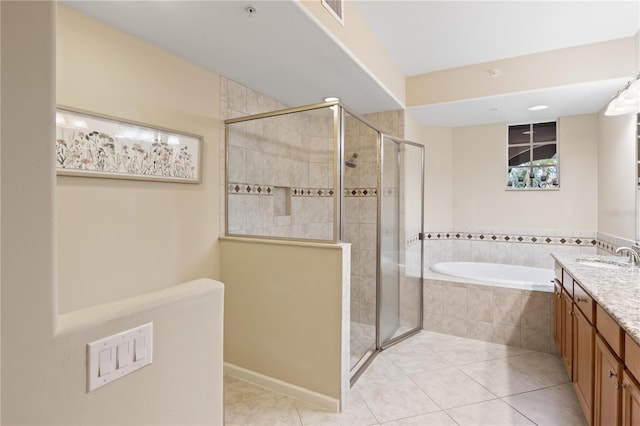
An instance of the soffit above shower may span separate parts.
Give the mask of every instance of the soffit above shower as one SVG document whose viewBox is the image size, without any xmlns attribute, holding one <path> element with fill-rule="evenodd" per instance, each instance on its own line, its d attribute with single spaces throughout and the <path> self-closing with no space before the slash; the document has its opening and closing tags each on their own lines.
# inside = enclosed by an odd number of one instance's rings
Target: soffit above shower
<svg viewBox="0 0 640 426">
<path fill-rule="evenodd" d="M 298 0 L 264 1 L 76 1 L 64 0 L 62 4 L 175 54 L 195 64 L 218 73 L 291 106 L 315 103 L 329 95 L 339 96 L 343 102 L 361 114 L 405 108 L 403 103 L 321 26 Z M 639 7 L 637 1 L 514 2 L 470 1 L 372 1 L 358 0 L 350 2 L 372 31 L 407 76 L 474 64 L 631 36 L 640 29 Z M 572 115 L 595 112 L 627 81 L 619 76 L 527 90 L 514 90 L 494 96 L 469 96 L 449 102 L 407 103 L 409 112 L 423 125 L 454 127 L 491 123 L 528 121 L 532 115 L 525 108 L 540 103 L 548 104 L 552 108 L 534 117 L 540 120 L 551 120 L 560 115 Z M 250 18 L 245 9 L 250 3 L 257 11 Z M 630 52 L 636 63 L 640 63 L 640 52 Z M 407 89 L 412 92 L 411 77 L 407 81 Z M 344 21 L 348 27 L 350 18 L 347 13 Z M 524 106 L 518 115 L 514 109 Z M 640 40 L 636 34 L 636 51 Z"/>
<path fill-rule="evenodd" d="M 400 109 L 404 106 L 393 96 L 366 70 L 320 28 L 297 2 L 293 1 L 60 1 L 66 6 L 170 52 L 192 63 L 220 74 L 262 93 L 287 105 L 294 106 L 317 103 L 329 95 L 339 96 L 342 102 L 362 114 Z M 245 8 L 250 4 L 256 8 L 251 18 Z"/>
</svg>

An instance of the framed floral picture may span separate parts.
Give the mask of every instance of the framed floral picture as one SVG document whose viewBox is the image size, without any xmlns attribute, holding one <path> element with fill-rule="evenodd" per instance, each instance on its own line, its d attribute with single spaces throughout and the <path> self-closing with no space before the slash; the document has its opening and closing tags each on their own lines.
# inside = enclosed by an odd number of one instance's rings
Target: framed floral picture
<svg viewBox="0 0 640 426">
<path fill-rule="evenodd" d="M 58 175 L 63 175 L 127 179 L 153 180 L 186 183 L 201 183 L 201 153 L 202 137 L 125 121 L 119 119 L 83 112 L 59 106 L 56 110 L 56 166 Z"/>
</svg>

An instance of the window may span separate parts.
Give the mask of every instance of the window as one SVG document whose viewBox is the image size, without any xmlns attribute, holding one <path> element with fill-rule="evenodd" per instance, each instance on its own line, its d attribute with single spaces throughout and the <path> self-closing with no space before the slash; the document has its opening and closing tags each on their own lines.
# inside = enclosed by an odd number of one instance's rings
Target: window
<svg viewBox="0 0 640 426">
<path fill-rule="evenodd" d="M 539 123 L 509 126 L 508 131 L 508 166 L 507 189 L 553 189 L 559 187 L 557 149 L 558 148 L 556 122 Z"/>
</svg>

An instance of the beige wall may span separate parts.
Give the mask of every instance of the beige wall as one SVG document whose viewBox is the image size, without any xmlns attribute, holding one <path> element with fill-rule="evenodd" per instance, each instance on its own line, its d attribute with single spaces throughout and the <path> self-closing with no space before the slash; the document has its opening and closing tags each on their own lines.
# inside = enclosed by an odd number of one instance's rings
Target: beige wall
<svg viewBox="0 0 640 426">
<path fill-rule="evenodd" d="M 466 127 L 453 129 L 453 223 L 458 227 L 516 228 L 594 231 L 597 225 L 597 115 L 592 114 L 559 118 L 558 123 L 560 190 L 542 191 L 506 191 L 506 124 Z"/>
<path fill-rule="evenodd" d="M 217 238 L 220 232 L 217 217 L 219 209 L 219 76 L 63 6 L 58 6 L 56 103 L 63 105 L 204 136 L 202 182 L 198 185 L 70 177 L 57 177 L 57 188 L 59 309 L 62 313 L 155 290 L 200 277 L 218 278 L 218 253 Z"/>
<path fill-rule="evenodd" d="M 408 77 L 406 83 L 407 107 L 436 103 L 477 98 L 487 96 L 602 80 L 626 77 L 637 73 L 634 51 L 635 39 L 632 37 L 568 48 L 496 61 L 477 64 Z M 495 68 L 501 69 L 500 78 L 492 78 L 489 71 Z"/>
<path fill-rule="evenodd" d="M 599 118 L 598 165 L 598 231 L 604 233 L 635 241 L 636 237 L 636 195 L 637 191 L 636 140 L 636 115 L 628 114 L 617 116 L 606 116 L 600 113 Z"/>
<path fill-rule="evenodd" d="M 222 380 L 221 355 L 222 287 L 208 280 L 188 284 L 63 315 L 57 315 L 56 259 L 56 210 L 54 156 L 55 61 L 55 2 L 1 2 L 2 60 L 1 76 L 2 142 L 1 164 L 2 226 L 1 240 L 2 320 L 2 367 L 1 388 L 2 424 L 222 424 Z M 154 323 L 154 364 L 90 393 L 86 394 L 86 343 L 149 321 Z"/>
<path fill-rule="evenodd" d="M 346 372 L 342 357 L 342 335 L 343 321 L 348 320 L 348 263 L 343 265 L 343 251 L 348 249 L 348 245 L 313 244 L 225 238 L 221 240 L 222 279 L 225 284 L 225 331 L 224 358 L 227 363 L 268 376 L 335 399 L 340 401 L 343 376 Z"/>
<path fill-rule="evenodd" d="M 453 195 L 453 135 L 454 129 L 448 128 L 424 126 L 421 132 L 421 139 L 425 146 L 425 230 L 430 231 L 448 229 L 453 225 L 452 219 Z"/>
</svg>

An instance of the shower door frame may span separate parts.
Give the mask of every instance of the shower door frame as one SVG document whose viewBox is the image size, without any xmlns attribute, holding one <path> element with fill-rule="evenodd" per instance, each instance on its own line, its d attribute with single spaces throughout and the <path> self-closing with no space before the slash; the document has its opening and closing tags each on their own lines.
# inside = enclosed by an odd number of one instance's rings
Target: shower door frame
<svg viewBox="0 0 640 426">
<path fill-rule="evenodd" d="M 424 182 L 425 172 L 425 146 L 420 144 L 400 138 L 395 137 L 379 131 L 378 150 L 378 160 L 377 165 L 378 171 L 378 186 L 380 193 L 378 194 L 377 243 L 377 267 L 376 278 L 377 282 L 376 295 L 377 314 L 376 315 L 376 350 L 381 351 L 405 340 L 421 331 L 423 320 L 423 302 L 424 296 L 423 292 L 424 272 L 424 194 L 425 186 Z M 421 288 L 419 292 L 420 297 L 419 304 L 419 318 L 418 325 L 406 332 L 387 340 L 383 341 L 381 336 L 382 300 L 382 209 L 383 190 L 384 150 L 384 142 L 385 138 L 399 145 L 409 145 L 420 149 L 421 153 L 420 165 L 421 169 L 420 200 L 420 228 L 418 237 L 418 241 L 420 245 L 420 271 L 419 282 Z M 396 159 L 398 169 L 400 171 L 399 158 Z M 406 193 L 404 199 L 406 202 Z"/>
</svg>

